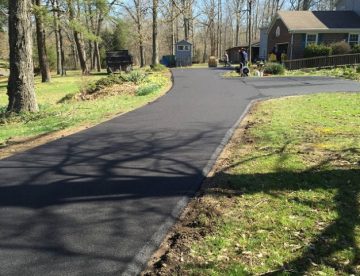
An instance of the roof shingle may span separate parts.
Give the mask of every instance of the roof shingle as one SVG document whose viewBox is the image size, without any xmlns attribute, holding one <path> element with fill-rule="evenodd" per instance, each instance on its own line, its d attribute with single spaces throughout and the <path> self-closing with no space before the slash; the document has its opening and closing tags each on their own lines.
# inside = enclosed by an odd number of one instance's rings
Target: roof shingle
<svg viewBox="0 0 360 276">
<path fill-rule="evenodd" d="M 278 15 L 282 20 L 287 27 L 290 32 L 293 31 L 324 30 L 324 31 L 332 29 L 360 29 L 360 16 L 352 11 L 279 11 Z"/>
</svg>

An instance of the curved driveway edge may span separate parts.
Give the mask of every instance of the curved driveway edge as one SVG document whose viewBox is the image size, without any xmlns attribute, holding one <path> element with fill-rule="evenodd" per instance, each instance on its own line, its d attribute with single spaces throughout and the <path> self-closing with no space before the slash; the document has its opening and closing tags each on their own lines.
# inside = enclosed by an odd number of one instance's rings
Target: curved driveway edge
<svg viewBox="0 0 360 276">
<path fill-rule="evenodd" d="M 329 78 L 308 79 L 221 79 L 219 70 L 185 70 L 177 69 L 173 71 L 175 83 L 171 92 L 149 105 L 89 129 L 0 161 L 0 254 L 0 275 L 86 275 L 121 274 L 134 275 L 140 272 L 192 195 L 198 190 L 203 178 L 211 168 L 251 101 L 268 97 L 328 91 L 360 91 L 359 83 Z"/>
</svg>

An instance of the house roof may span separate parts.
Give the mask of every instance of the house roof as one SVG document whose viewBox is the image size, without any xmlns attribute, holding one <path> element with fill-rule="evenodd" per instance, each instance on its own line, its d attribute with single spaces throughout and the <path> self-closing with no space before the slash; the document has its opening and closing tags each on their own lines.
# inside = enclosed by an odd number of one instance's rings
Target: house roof
<svg viewBox="0 0 360 276">
<path fill-rule="evenodd" d="M 248 45 L 239 45 L 241 46 L 236 46 L 228 49 L 225 51 L 240 50 L 242 48 L 243 48 L 247 49 L 248 47 Z M 260 47 L 260 41 L 255 41 L 251 44 L 252 46 L 252 48 L 256 48 Z"/>
<path fill-rule="evenodd" d="M 284 23 L 290 32 L 309 31 L 335 31 L 359 29 L 357 30 L 360 31 L 360 16 L 352 11 L 279 11 L 277 15 Z"/>
<path fill-rule="evenodd" d="M 178 45 L 180 44 L 185 45 L 183 44 L 188 45 L 192 45 L 192 43 L 191 43 L 186 40 L 183 40 L 179 41 L 175 44 Z"/>
</svg>

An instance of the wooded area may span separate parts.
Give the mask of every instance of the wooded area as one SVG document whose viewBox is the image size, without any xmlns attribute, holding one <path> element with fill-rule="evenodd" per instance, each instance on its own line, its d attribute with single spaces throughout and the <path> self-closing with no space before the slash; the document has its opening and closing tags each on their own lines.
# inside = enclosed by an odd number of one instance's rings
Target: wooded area
<svg viewBox="0 0 360 276">
<path fill-rule="evenodd" d="M 94 70 L 100 72 L 104 64 L 105 53 L 110 50 L 129 49 L 134 56 L 135 63 L 141 66 L 158 64 L 162 55 L 174 54 L 174 44 L 183 39 L 192 41 L 194 51 L 193 62 L 205 62 L 210 55 L 221 57 L 225 49 L 258 40 L 259 27 L 268 25 L 278 9 L 304 10 L 310 9 L 325 10 L 333 9 L 336 0 L 221 0 L 125 0 L 0 0 L 2 38 L 9 37 L 10 46 L 1 45 L 1 58 L 6 61 L 10 56 L 9 101 L 8 110 L 18 112 L 22 110 L 33 111 L 37 110 L 33 88 L 33 79 L 32 68 L 41 73 L 43 83 L 51 81 L 50 69 L 60 75 L 65 75 L 67 70 L 80 68 L 84 76 Z"/>
</svg>

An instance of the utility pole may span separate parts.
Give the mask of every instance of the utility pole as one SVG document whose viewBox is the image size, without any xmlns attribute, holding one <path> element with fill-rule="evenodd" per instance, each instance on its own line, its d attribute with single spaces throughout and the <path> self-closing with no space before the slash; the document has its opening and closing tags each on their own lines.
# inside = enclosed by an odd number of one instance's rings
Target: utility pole
<svg viewBox="0 0 360 276">
<path fill-rule="evenodd" d="M 252 21 L 251 23 L 252 15 L 252 4 L 253 0 L 248 0 L 248 13 L 249 11 L 248 18 L 248 52 L 248 59 L 251 64 L 252 50 L 252 46 L 251 48 L 252 40 Z"/>
</svg>

